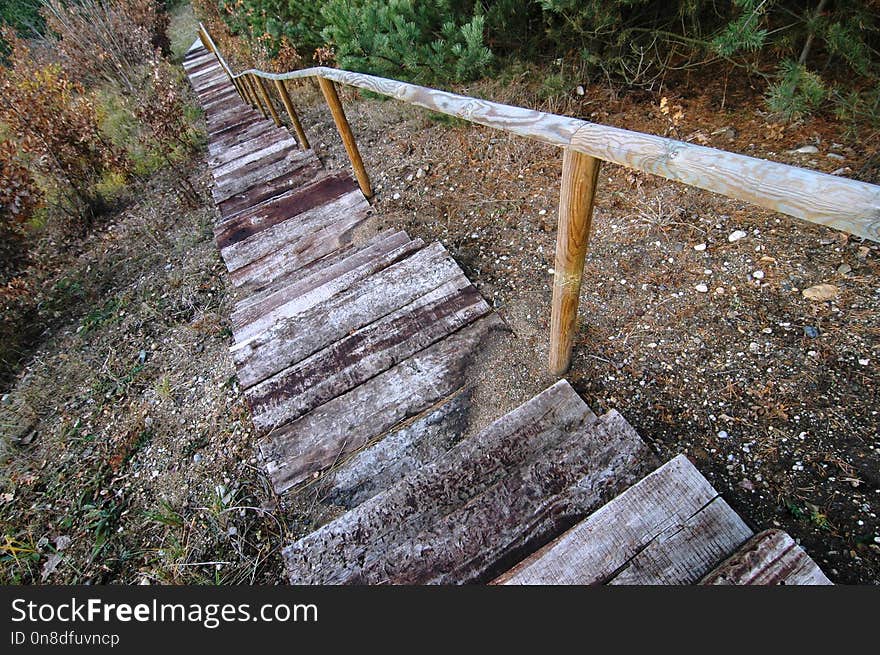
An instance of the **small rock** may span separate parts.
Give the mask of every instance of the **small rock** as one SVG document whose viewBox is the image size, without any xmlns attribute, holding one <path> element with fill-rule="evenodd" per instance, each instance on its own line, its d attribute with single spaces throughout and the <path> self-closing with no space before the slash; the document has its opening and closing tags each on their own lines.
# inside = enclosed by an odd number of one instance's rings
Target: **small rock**
<svg viewBox="0 0 880 655">
<path fill-rule="evenodd" d="M 717 437 L 721 439 L 728 439 L 730 436 L 727 431 L 723 430 L 717 432 Z"/>
<path fill-rule="evenodd" d="M 819 331 L 816 327 L 812 326 L 804 326 L 803 331 L 805 336 L 809 338 L 817 338 L 819 335 Z"/>
<path fill-rule="evenodd" d="M 845 157 L 844 156 L 837 153 L 830 152 L 826 154 L 827 158 L 838 161 L 844 161 Z"/>
<path fill-rule="evenodd" d="M 834 170 L 829 174 L 837 176 L 846 174 L 852 172 L 852 169 L 850 167 L 846 166 L 847 167 L 842 167 Z"/>
<path fill-rule="evenodd" d="M 575 91 L 578 96 L 582 96 L 585 95 L 585 90 L 583 86 L 582 85 L 578 85 L 575 90 Z"/>
<path fill-rule="evenodd" d="M 703 243 L 694 246 L 694 250 L 700 252 L 705 251 L 707 247 L 707 244 Z"/>
<path fill-rule="evenodd" d="M 707 293 L 708 289 L 707 285 L 703 284 L 697 284 L 695 287 L 696 291 L 700 293 Z"/>
<path fill-rule="evenodd" d="M 839 288 L 837 286 L 829 284 L 818 284 L 803 290 L 802 295 L 809 300 L 820 301 L 827 301 L 836 298 L 839 292 Z"/>
<path fill-rule="evenodd" d="M 423 168 L 419 168 L 416 173 L 415 177 L 419 179 L 425 176 L 425 171 Z"/>
<path fill-rule="evenodd" d="M 815 154 L 819 152 L 818 148 L 813 145 L 806 145 L 789 152 L 800 154 Z"/>
<path fill-rule="evenodd" d="M 744 479 L 738 483 L 738 487 L 746 491 L 752 492 L 755 488 L 753 483 L 748 479 Z"/>
<path fill-rule="evenodd" d="M 728 241 L 732 243 L 738 241 L 743 238 L 747 237 L 747 233 L 741 230 L 737 230 L 733 232 L 728 236 Z"/>
<path fill-rule="evenodd" d="M 870 359 L 866 358 L 859 358 L 858 361 L 860 365 L 864 366 L 868 366 L 870 363 Z"/>
<path fill-rule="evenodd" d="M 750 342 L 749 347 L 749 351 L 752 353 L 760 353 L 761 349 L 761 347 L 759 343 L 755 342 Z"/>
<path fill-rule="evenodd" d="M 399 200 L 401 197 L 400 193 L 394 193 L 392 197 L 393 200 Z"/>
<path fill-rule="evenodd" d="M 193 463 L 197 464 L 201 462 L 202 460 L 202 455 L 198 453 L 196 453 L 193 457 Z"/>
<path fill-rule="evenodd" d="M 852 270 L 852 267 L 849 265 L 844 263 L 840 265 L 837 269 L 837 273 L 841 275 L 845 275 L 849 274 Z"/>
<path fill-rule="evenodd" d="M 760 280 L 764 279 L 765 275 L 763 271 L 759 270 L 757 270 L 752 273 L 752 277 L 755 279 Z"/>
</svg>

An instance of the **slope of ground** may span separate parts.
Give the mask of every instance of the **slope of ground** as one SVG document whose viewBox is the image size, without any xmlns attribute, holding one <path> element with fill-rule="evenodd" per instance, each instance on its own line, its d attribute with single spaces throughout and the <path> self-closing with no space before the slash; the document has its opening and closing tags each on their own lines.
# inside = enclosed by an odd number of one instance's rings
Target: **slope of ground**
<svg viewBox="0 0 880 655">
<path fill-rule="evenodd" d="M 753 528 L 780 526 L 797 538 L 836 582 L 880 582 L 878 382 L 880 288 L 877 245 L 610 165 L 604 169 L 582 297 L 582 323 L 570 380 L 597 413 L 616 407 L 664 459 L 685 451 Z M 224 269 L 213 245 L 205 169 L 195 162 L 191 173 L 205 196 L 204 205 L 192 209 L 168 192 L 170 178 L 159 176 L 96 232 L 52 259 L 55 272 L 40 284 L 34 323 L 40 326 L 36 347 L 2 401 L 0 503 L 2 580 L 9 582 L 279 582 L 279 546 L 312 529 L 314 518 L 307 494 L 278 510 L 258 469 L 247 409 L 233 375 L 226 322 L 230 309 Z M 344 101 L 377 192 L 377 221 L 431 241 L 440 238 L 514 330 L 513 350 L 495 356 L 477 396 L 476 430 L 551 384 L 545 368 L 560 156 L 555 149 L 452 121 L 438 122 L 419 110 L 345 94 Z M 877 138 L 845 141 L 838 128 L 821 120 L 784 127 L 759 114 L 754 91 L 716 88 L 700 80 L 688 87 L 701 93 L 668 92 L 664 111 L 657 96 L 615 96 L 600 86 L 550 99 L 543 105 L 556 111 L 830 171 L 844 168 L 876 183 Z M 311 142 L 332 168 L 349 166 L 328 113 L 311 85 L 293 89 Z M 521 76 L 465 91 L 517 104 L 537 103 L 530 90 L 539 73 L 526 71 Z M 809 301 L 802 291 L 823 282 L 838 288 L 832 301 Z M 801 146 L 815 146 L 816 152 L 790 153 Z"/>
</svg>

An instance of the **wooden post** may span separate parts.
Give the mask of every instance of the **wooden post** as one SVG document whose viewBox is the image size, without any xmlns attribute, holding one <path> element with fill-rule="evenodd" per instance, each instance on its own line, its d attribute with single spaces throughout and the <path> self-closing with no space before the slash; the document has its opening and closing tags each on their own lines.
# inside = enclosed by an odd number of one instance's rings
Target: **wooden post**
<svg viewBox="0 0 880 655">
<path fill-rule="evenodd" d="M 349 124 L 347 120 L 337 92 L 334 83 L 330 80 L 318 77 L 318 83 L 331 111 L 335 123 L 351 162 L 356 177 L 362 192 L 367 199 L 371 198 L 373 194 L 368 177 Z"/>
<path fill-rule="evenodd" d="M 263 105 L 258 93 L 256 83 L 254 82 L 252 74 L 247 74 L 245 77 L 251 92 L 255 105 L 261 112 L 265 118 L 269 117 L 268 113 Z"/>
<path fill-rule="evenodd" d="M 577 312 L 585 257 L 589 239 L 594 200 L 600 166 L 600 160 L 569 149 L 564 150 L 557 236 L 551 318 L 550 370 L 553 375 L 562 376 L 570 366 L 572 346 L 577 327 Z"/>
<path fill-rule="evenodd" d="M 268 111 L 276 125 L 276 126 L 281 127 L 282 123 L 279 116 L 269 95 L 262 78 L 258 76 L 254 76 L 261 96 L 266 105 Z"/>
<path fill-rule="evenodd" d="M 246 75 L 238 78 L 240 84 L 245 94 L 246 99 L 249 104 L 255 109 L 258 107 L 257 103 L 257 99 L 254 97 L 253 92 L 249 84 L 249 81 Z"/>
<path fill-rule="evenodd" d="M 274 80 L 276 87 L 291 121 L 292 126 L 296 135 L 298 142 L 303 150 L 308 150 L 310 145 L 291 100 L 283 80 Z"/>
</svg>

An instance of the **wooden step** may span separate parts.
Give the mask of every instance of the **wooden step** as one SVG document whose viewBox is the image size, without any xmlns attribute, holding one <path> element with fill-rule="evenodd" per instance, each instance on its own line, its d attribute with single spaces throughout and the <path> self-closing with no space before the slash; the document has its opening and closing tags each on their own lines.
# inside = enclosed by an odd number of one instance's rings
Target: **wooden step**
<svg viewBox="0 0 880 655">
<path fill-rule="evenodd" d="M 662 584 L 673 585 L 694 584 L 745 542 L 753 533 L 684 455 L 679 455 L 649 475 L 560 537 L 500 577 L 496 584 Z"/>
<path fill-rule="evenodd" d="M 261 137 L 267 134 L 276 134 L 279 138 L 283 138 L 287 136 L 287 132 L 282 128 L 277 127 L 273 122 L 264 120 L 259 120 L 243 127 L 239 126 L 240 129 L 231 129 L 225 132 L 213 135 L 208 144 L 209 155 L 214 156 L 228 148 L 248 143 L 250 140 Z"/>
<path fill-rule="evenodd" d="M 566 382 L 561 381 L 471 438 L 466 439 L 443 455 L 332 522 L 284 549 L 283 554 L 291 584 L 382 584 L 469 583 L 489 580 L 536 546 L 543 544 L 639 479 L 655 463 L 652 454 L 631 427 L 615 411 L 598 420 Z"/>
<path fill-rule="evenodd" d="M 395 484 L 411 473 L 435 460 L 448 451 L 462 439 L 469 429 L 472 390 L 468 389 L 454 394 L 451 398 L 445 399 L 436 407 L 432 407 L 399 429 L 390 433 L 338 465 L 323 478 L 317 488 L 317 495 L 323 505 L 332 505 L 350 510 Z"/>
<path fill-rule="evenodd" d="M 277 150 L 265 155 L 258 161 L 251 161 L 234 171 L 214 179 L 212 194 L 216 202 L 221 205 L 227 200 L 235 196 L 246 192 L 255 186 L 293 171 L 298 170 L 308 164 L 321 166 L 312 150 L 288 149 Z"/>
<path fill-rule="evenodd" d="M 236 344 L 231 349 L 241 385 L 247 388 L 291 366 L 349 334 L 393 312 L 462 275 L 461 270 L 442 245 L 435 243 L 370 277 L 347 290 L 313 306 L 308 307 L 277 323 L 254 339 Z"/>
<path fill-rule="evenodd" d="M 276 197 L 271 198 L 219 223 L 214 229 L 215 239 L 219 248 L 223 250 L 256 234 L 263 230 L 283 222 L 296 215 L 327 203 L 338 198 L 354 189 L 352 178 L 344 173 L 324 174 L 300 188 L 290 190 Z"/>
<path fill-rule="evenodd" d="M 464 275 L 460 276 L 395 311 L 349 334 L 290 367 L 248 389 L 246 395 L 252 410 L 253 423 L 258 432 L 263 434 L 289 422 L 376 376 L 489 313 L 490 309 Z"/>
<path fill-rule="evenodd" d="M 769 530 L 756 535 L 742 546 L 739 550 L 704 578 L 699 584 L 706 585 L 831 585 L 832 583 L 803 549 L 785 532 L 778 530 Z"/>
<path fill-rule="evenodd" d="M 411 417 L 416 416 L 463 388 L 466 380 L 466 370 L 490 332 L 504 327 L 498 317 L 491 314 L 411 357 L 378 376 L 274 431 L 259 441 L 260 452 L 270 479 L 277 493 L 281 493 L 305 481 L 315 479 L 324 471 L 400 426 Z"/>
<path fill-rule="evenodd" d="M 235 271 L 275 252 L 294 242 L 300 245 L 299 251 L 305 250 L 308 241 L 324 228 L 339 223 L 347 216 L 364 216 L 371 210 L 362 195 L 358 195 L 356 186 L 348 175 L 337 177 L 326 176 L 310 186 L 312 193 L 288 195 L 272 206 L 263 206 L 264 211 L 247 213 L 248 223 L 238 222 L 238 229 L 225 230 L 216 241 L 229 271 Z M 236 240 L 230 242 L 226 237 Z"/>
<path fill-rule="evenodd" d="M 271 148 L 278 149 L 286 147 L 293 148 L 298 147 L 293 139 L 284 131 L 274 131 L 265 133 L 257 138 L 251 139 L 232 147 L 228 147 L 223 151 L 208 159 L 208 165 L 213 175 L 218 176 L 228 172 L 240 164 L 260 157 L 264 150 Z"/>
<path fill-rule="evenodd" d="M 299 271 L 312 263 L 346 247 L 354 241 L 356 235 L 370 231 L 364 227 L 370 209 L 359 190 L 349 193 L 319 208 L 315 208 L 315 212 L 329 211 L 329 207 L 339 211 L 334 219 L 304 238 L 281 245 L 275 251 L 230 272 L 230 281 L 237 286 L 246 285 L 259 287 L 270 284 L 293 271 Z M 304 212 L 301 216 L 305 217 L 312 212 Z"/>
<path fill-rule="evenodd" d="M 289 276 L 285 278 L 285 283 L 272 293 L 264 296 L 259 302 L 240 303 L 233 312 L 231 318 L 234 337 L 237 343 L 249 340 L 267 330 L 277 321 L 291 316 L 348 289 L 372 275 L 408 256 L 425 245 L 420 239 L 410 240 L 404 232 L 367 240 L 363 247 L 344 251 L 348 255 L 338 260 L 321 259 L 321 266 L 301 272 L 299 277 Z"/>
<path fill-rule="evenodd" d="M 219 203 L 218 208 L 222 217 L 228 219 L 241 212 L 246 211 L 258 204 L 287 192 L 307 185 L 325 175 L 323 167 L 318 159 L 314 156 L 299 160 L 299 165 L 289 170 L 284 170 L 274 177 L 260 181 Z"/>
</svg>

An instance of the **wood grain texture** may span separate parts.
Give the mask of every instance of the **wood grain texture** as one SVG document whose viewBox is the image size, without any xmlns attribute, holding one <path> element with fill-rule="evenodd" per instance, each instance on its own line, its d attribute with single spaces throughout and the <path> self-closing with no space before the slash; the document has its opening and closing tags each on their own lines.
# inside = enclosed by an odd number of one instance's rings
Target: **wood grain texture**
<svg viewBox="0 0 880 655">
<path fill-rule="evenodd" d="M 275 292 L 256 304 L 249 304 L 233 312 L 232 319 L 234 336 L 237 343 L 252 339 L 268 329 L 276 322 L 289 317 L 350 288 L 423 247 L 421 239 L 410 241 L 407 237 L 401 244 L 392 238 L 373 243 L 336 262 L 321 260 L 323 265 L 317 270 L 312 270 L 295 280 L 288 278 L 285 284 Z"/>
<path fill-rule="evenodd" d="M 286 220 L 276 223 L 259 225 L 260 230 L 247 238 L 238 241 L 223 249 L 221 253 L 229 271 L 234 272 L 282 250 L 288 253 L 304 252 L 311 246 L 316 236 L 323 230 L 334 225 L 352 225 L 352 218 L 359 222 L 367 215 L 368 207 L 364 207 L 363 198 L 355 191 L 349 191 L 335 197 L 331 196 L 314 207 L 306 209 L 297 207 Z"/>
<path fill-rule="evenodd" d="M 263 434 L 300 416 L 385 371 L 418 352 L 488 313 L 490 309 L 462 273 L 451 281 L 399 309 L 351 333 L 301 361 L 247 390 L 246 397 L 251 407 L 253 424 L 259 433 Z"/>
<path fill-rule="evenodd" d="M 215 201 L 219 204 L 230 198 L 251 188 L 257 184 L 276 178 L 290 171 L 294 171 L 306 164 L 314 163 L 315 157 L 311 151 L 289 150 L 276 151 L 266 155 L 260 160 L 247 163 L 237 170 L 215 179 L 212 191 Z"/>
<path fill-rule="evenodd" d="M 631 558 L 625 565 L 608 583 L 612 585 L 693 585 L 751 537 L 753 533 L 723 499 L 717 497 L 698 512 L 684 521 L 663 531 L 642 550 Z"/>
<path fill-rule="evenodd" d="M 435 243 L 343 292 L 280 321 L 254 339 L 235 344 L 230 350 L 238 369 L 239 381 L 245 389 L 295 364 L 352 332 L 400 308 L 460 275 L 460 269 L 441 244 Z"/>
<path fill-rule="evenodd" d="M 269 133 L 260 139 L 256 139 L 251 142 L 239 144 L 234 152 L 226 154 L 222 157 L 211 157 L 208 162 L 211 172 L 215 179 L 220 178 L 234 171 L 238 168 L 259 160 L 264 156 L 281 151 L 288 151 L 295 147 L 294 139 L 284 138 L 277 138 L 276 133 Z"/>
<path fill-rule="evenodd" d="M 208 149 L 209 154 L 213 156 L 223 151 L 229 147 L 245 144 L 249 140 L 265 134 L 280 130 L 270 122 L 262 120 L 258 120 L 253 123 L 247 125 L 237 131 L 231 130 L 215 135 L 209 140 Z"/>
<path fill-rule="evenodd" d="M 418 469 L 441 456 L 462 439 L 469 427 L 472 390 L 464 390 L 441 402 L 440 406 L 431 408 L 399 429 L 386 435 L 380 440 L 363 449 L 325 476 L 320 486 L 321 502 L 351 509 L 383 491 Z"/>
<path fill-rule="evenodd" d="M 322 78 L 318 78 L 319 85 L 330 110 L 338 132 L 342 140 L 362 192 L 367 199 L 371 198 L 373 194 L 370 182 L 353 134 L 334 84 L 330 81 Z"/>
<path fill-rule="evenodd" d="M 600 161 L 565 148 L 563 161 L 557 234 L 551 315 L 551 333 L 549 363 L 551 373 L 557 376 L 564 374 L 570 366 L 572 346 L 577 329 L 577 313 L 584 265 L 589 239 L 595 194 L 600 166 Z"/>
<path fill-rule="evenodd" d="M 222 167 L 237 160 L 253 155 L 262 150 L 272 147 L 279 148 L 290 147 L 294 141 L 278 129 L 268 131 L 256 138 L 246 140 L 233 146 L 226 148 L 221 152 L 211 155 L 208 159 L 208 165 L 213 174 Z"/>
<path fill-rule="evenodd" d="M 629 562 L 666 531 L 676 529 L 718 497 L 717 492 L 684 455 L 679 455 L 653 472 L 557 539 L 532 555 L 496 580 L 494 584 L 525 585 L 545 584 L 564 585 L 582 585 L 605 584 L 626 568 Z"/>
<path fill-rule="evenodd" d="M 310 145 L 297 113 L 295 109 L 284 82 L 281 80 L 275 80 L 274 83 L 290 120 L 300 146 L 304 149 L 310 149 Z"/>
<path fill-rule="evenodd" d="M 876 241 L 880 240 L 880 186 L 729 152 L 607 126 L 584 123 L 572 138 L 569 147 L 598 158 L 741 200 L 812 222 L 825 225 Z"/>
<path fill-rule="evenodd" d="M 230 272 L 230 280 L 236 286 L 261 286 L 269 284 L 293 271 L 297 271 L 318 260 L 350 244 L 365 222 L 368 211 L 356 207 L 307 237 L 296 242 L 284 245 L 274 252 L 235 270 Z M 363 196 L 356 191 L 341 199 L 355 197 L 363 203 Z"/>
<path fill-rule="evenodd" d="M 244 287 L 239 289 L 242 293 L 235 296 L 235 307 L 230 317 L 234 329 L 240 328 L 293 298 L 340 277 L 389 251 L 411 243 L 419 243 L 418 249 L 424 246 L 420 240 L 411 240 L 405 231 L 386 230 L 370 237 L 362 244 L 344 247 L 296 271 L 292 271 L 270 284 Z"/>
<path fill-rule="evenodd" d="M 371 380 L 328 402 L 302 417 L 272 432 L 258 443 L 270 479 L 276 491 L 281 493 L 327 469 L 393 429 L 404 421 L 423 412 L 462 387 L 464 383 L 466 367 L 491 329 L 498 329 L 502 324 L 496 316 L 490 315 L 420 352 Z"/>
<path fill-rule="evenodd" d="M 700 585 L 828 585 L 832 584 L 818 566 L 800 546 L 785 532 L 778 530 L 768 530 L 754 536 L 735 553 L 702 580 Z"/>
<path fill-rule="evenodd" d="M 486 581 L 509 566 L 509 562 L 551 538 L 637 480 L 653 460 L 648 448 L 616 412 L 598 420 L 563 380 L 482 431 L 358 507 L 286 548 L 283 555 L 292 584 L 456 584 Z"/>
<path fill-rule="evenodd" d="M 324 205 L 347 196 L 355 187 L 347 175 L 334 174 L 321 176 L 304 186 L 286 192 L 276 197 L 271 198 L 217 225 L 214 230 L 216 242 L 221 251 L 228 251 L 233 245 L 244 241 L 266 229 L 286 221 L 292 217 L 309 210 L 317 210 Z M 336 209 L 343 210 L 362 204 L 351 201 L 350 205 L 341 205 Z"/>
<path fill-rule="evenodd" d="M 249 188 L 244 190 L 217 204 L 222 218 L 228 219 L 235 215 L 263 202 L 288 191 L 306 185 L 325 173 L 323 167 L 317 158 L 308 158 L 300 161 L 298 166 L 282 172 L 273 178 L 259 181 Z"/>
<path fill-rule="evenodd" d="M 251 70 L 243 71 L 235 75 L 258 74 L 265 79 L 285 80 L 315 77 L 361 88 L 414 105 L 479 124 L 575 150 L 587 155 L 693 185 L 810 221 L 844 230 L 876 241 L 880 240 L 880 187 L 870 184 L 715 149 L 694 145 L 660 137 L 468 97 L 370 75 L 323 67 L 316 67 L 280 74 Z M 218 53 L 219 60 L 225 65 L 222 55 Z"/>
</svg>

